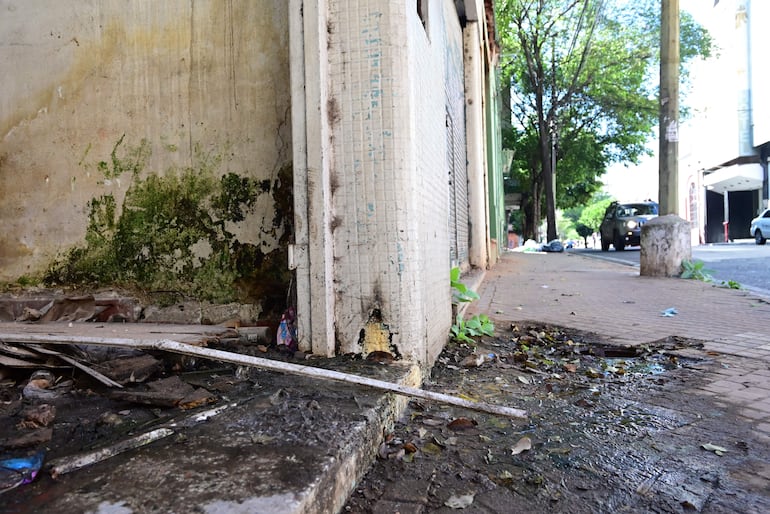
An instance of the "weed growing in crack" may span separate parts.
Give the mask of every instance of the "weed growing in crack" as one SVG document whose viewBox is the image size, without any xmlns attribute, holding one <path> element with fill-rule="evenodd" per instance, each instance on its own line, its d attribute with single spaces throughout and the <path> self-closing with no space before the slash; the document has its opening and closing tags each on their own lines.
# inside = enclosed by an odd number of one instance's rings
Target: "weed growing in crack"
<svg viewBox="0 0 770 514">
<path fill-rule="evenodd" d="M 456 317 L 455 322 L 450 329 L 450 334 L 453 341 L 475 345 L 474 337 L 486 336 L 490 336 L 494 335 L 494 324 L 486 314 L 477 314 L 465 320 L 459 312 Z M 454 266 L 450 271 L 450 282 L 452 289 L 452 300 L 454 305 L 461 303 L 467 303 L 479 298 L 478 294 L 469 288 L 464 283 L 460 282 L 460 269 Z"/>
</svg>

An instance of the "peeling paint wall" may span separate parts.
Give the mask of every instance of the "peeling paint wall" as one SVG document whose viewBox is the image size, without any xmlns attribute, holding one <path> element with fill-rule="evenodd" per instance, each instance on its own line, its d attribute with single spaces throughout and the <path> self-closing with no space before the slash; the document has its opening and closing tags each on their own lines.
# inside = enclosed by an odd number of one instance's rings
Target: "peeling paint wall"
<svg viewBox="0 0 770 514">
<path fill-rule="evenodd" d="M 463 108 L 462 32 L 453 1 L 426 2 L 428 23 L 423 26 L 414 3 L 373 0 L 359 2 L 357 9 L 349 9 L 348 1 L 329 1 L 328 45 L 329 63 L 329 99 L 327 106 L 332 152 L 331 175 L 332 212 L 330 226 L 333 237 L 336 348 L 340 352 L 366 353 L 386 349 L 396 356 L 420 362 L 432 361 L 445 343 L 451 320 L 449 232 L 449 159 L 454 158 L 447 142 L 464 131 Z M 447 112 L 456 117 L 456 134 L 447 133 Z M 457 151 L 464 154 L 463 137 Z"/>
<path fill-rule="evenodd" d="M 220 232 L 207 234 L 213 238 L 230 237 L 230 254 L 246 247 L 253 260 L 278 259 L 276 252 L 284 253 L 291 215 L 290 186 L 291 145 L 287 2 L 283 0 L 164 0 L 53 2 L 42 0 L 0 0 L 0 92 L 0 250 L 0 281 L 13 281 L 24 275 L 40 275 L 74 248 L 86 248 L 96 214 L 102 217 L 114 209 L 114 223 L 120 221 L 127 197 L 136 201 L 139 191 L 199 174 L 210 189 L 196 199 L 208 205 L 229 187 L 244 185 L 247 196 L 215 213 L 207 208 L 195 211 Z M 204 237 L 178 241 L 180 254 L 192 254 L 199 263 L 212 256 L 211 242 Z M 251 298 L 261 293 L 250 289 L 254 272 L 237 289 Z M 271 286 L 282 287 L 282 277 L 272 277 Z M 231 281 L 242 278 L 237 270 Z M 285 269 L 283 262 L 270 266 Z"/>
</svg>

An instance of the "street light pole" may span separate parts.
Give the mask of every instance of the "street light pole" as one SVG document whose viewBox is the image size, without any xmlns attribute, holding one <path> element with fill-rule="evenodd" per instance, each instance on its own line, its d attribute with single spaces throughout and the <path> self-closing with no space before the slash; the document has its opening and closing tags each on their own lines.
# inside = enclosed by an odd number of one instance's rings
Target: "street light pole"
<svg viewBox="0 0 770 514">
<path fill-rule="evenodd" d="M 659 100 L 660 104 L 659 131 L 659 192 L 660 214 L 678 214 L 678 148 L 679 134 L 678 130 L 679 92 L 679 63 L 680 59 L 679 44 L 679 0 L 662 0 L 661 5 L 660 92 Z"/>
</svg>

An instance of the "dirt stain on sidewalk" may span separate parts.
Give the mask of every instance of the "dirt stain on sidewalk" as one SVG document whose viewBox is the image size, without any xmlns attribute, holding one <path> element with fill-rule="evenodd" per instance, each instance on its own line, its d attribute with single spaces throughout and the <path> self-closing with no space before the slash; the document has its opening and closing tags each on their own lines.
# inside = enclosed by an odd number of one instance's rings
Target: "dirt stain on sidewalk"
<svg viewBox="0 0 770 514">
<path fill-rule="evenodd" d="M 528 422 L 514 421 L 443 406 L 414 401 L 381 446 L 377 462 L 349 500 L 345 512 L 534 512 L 605 513 L 628 512 L 770 512 L 770 453 L 766 434 L 752 430 L 752 421 L 739 415 L 736 407 L 707 394 L 697 394 L 698 386 L 708 383 L 723 364 L 719 357 L 704 351 L 702 342 L 673 337 L 633 349 L 608 345 L 597 335 L 543 324 L 498 322 L 497 334 L 474 347 L 450 344 L 442 353 L 425 388 L 477 400 L 523 408 L 531 414 Z"/>
</svg>

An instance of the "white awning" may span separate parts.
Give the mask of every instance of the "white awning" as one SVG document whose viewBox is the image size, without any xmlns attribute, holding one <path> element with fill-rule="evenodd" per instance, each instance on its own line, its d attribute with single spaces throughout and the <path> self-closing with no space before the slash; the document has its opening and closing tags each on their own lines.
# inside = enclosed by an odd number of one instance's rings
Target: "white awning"
<svg viewBox="0 0 770 514">
<path fill-rule="evenodd" d="M 738 164 L 722 168 L 712 172 L 704 172 L 703 185 L 709 190 L 722 194 L 727 191 L 740 191 L 761 189 L 763 182 L 763 174 L 761 165 L 757 163 L 749 164 Z"/>
</svg>

